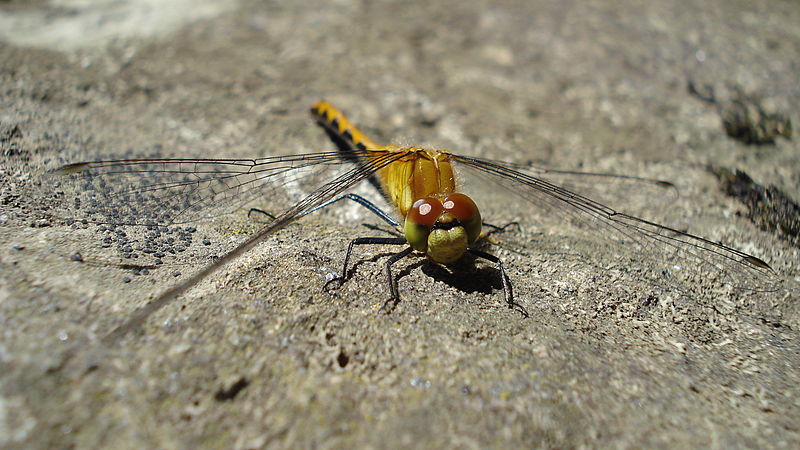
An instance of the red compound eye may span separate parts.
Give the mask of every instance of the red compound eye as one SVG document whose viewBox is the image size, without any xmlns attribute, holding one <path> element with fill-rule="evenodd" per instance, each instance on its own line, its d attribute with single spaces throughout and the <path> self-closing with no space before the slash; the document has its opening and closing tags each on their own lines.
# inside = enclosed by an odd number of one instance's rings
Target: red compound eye
<svg viewBox="0 0 800 450">
<path fill-rule="evenodd" d="M 434 224 L 443 211 L 442 203 L 437 199 L 430 197 L 425 197 L 414 202 L 411 209 L 408 214 L 408 218 L 415 224 L 430 227 Z"/>
<path fill-rule="evenodd" d="M 480 216 L 477 206 L 469 196 L 459 193 L 454 193 L 447 196 L 442 202 L 442 207 L 449 212 L 455 217 L 462 222 L 466 222 Z"/>
</svg>

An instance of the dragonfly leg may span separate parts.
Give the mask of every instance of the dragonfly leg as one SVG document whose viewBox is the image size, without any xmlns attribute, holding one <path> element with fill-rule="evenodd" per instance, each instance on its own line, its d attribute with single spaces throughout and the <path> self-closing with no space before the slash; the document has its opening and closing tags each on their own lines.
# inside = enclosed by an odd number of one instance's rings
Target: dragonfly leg
<svg viewBox="0 0 800 450">
<path fill-rule="evenodd" d="M 509 228 L 514 227 L 520 229 L 521 227 L 520 222 L 513 221 L 501 226 L 500 226 L 484 222 L 481 224 L 485 227 L 493 229 L 487 233 L 486 236 L 496 233 L 502 233 L 506 232 Z"/>
<path fill-rule="evenodd" d="M 352 193 L 348 193 L 337 198 L 324 203 L 311 210 L 310 212 L 314 212 L 342 200 L 347 199 L 354 201 L 367 209 L 379 217 L 390 225 L 396 227 L 400 226 L 399 222 L 398 222 L 388 214 L 382 210 L 373 203 L 361 196 Z"/>
<path fill-rule="evenodd" d="M 396 281 L 392 275 L 391 266 L 398 261 L 408 255 L 413 251 L 413 248 L 409 246 L 408 248 L 390 257 L 385 266 L 391 295 L 390 300 L 384 306 L 385 309 L 391 301 L 392 308 L 398 304 L 400 299 Z M 390 309 L 386 310 L 390 312 Z"/>
<path fill-rule="evenodd" d="M 348 246 L 348 247 L 345 257 L 341 275 L 330 280 L 324 285 L 324 289 L 327 289 L 328 285 L 336 281 L 340 285 L 344 283 L 349 278 L 348 273 L 348 265 L 353 249 L 355 245 L 383 244 L 384 245 L 403 245 L 407 243 L 406 238 L 390 238 L 368 237 L 352 239 Z"/>
<path fill-rule="evenodd" d="M 250 218 L 253 213 L 257 213 L 263 215 L 267 217 L 271 220 L 274 220 L 276 216 L 264 210 L 257 208 L 251 208 L 248 212 L 248 218 Z"/>
<path fill-rule="evenodd" d="M 508 228 L 515 226 L 519 228 L 520 226 L 519 222 L 513 221 L 501 226 L 500 226 L 485 222 L 481 222 L 484 227 L 492 228 L 495 231 L 504 231 Z"/>
<path fill-rule="evenodd" d="M 513 294 L 513 289 L 509 279 L 506 273 L 501 259 L 496 256 L 490 254 L 476 249 L 468 249 L 469 252 L 475 256 L 485 259 L 496 264 L 501 276 L 505 300 L 511 309 L 516 309 L 522 313 L 524 317 L 530 317 L 524 307 L 514 301 Z"/>
<path fill-rule="evenodd" d="M 396 220 L 373 203 L 361 196 L 352 193 L 348 193 L 337 198 L 324 203 L 311 210 L 310 213 L 324 208 L 332 204 L 340 201 L 346 199 L 354 201 L 367 209 L 392 226 L 397 227 L 401 226 Z M 275 219 L 274 215 L 264 210 L 256 208 L 251 208 L 248 212 L 248 217 L 255 213 L 265 216 L 271 220 Z"/>
</svg>

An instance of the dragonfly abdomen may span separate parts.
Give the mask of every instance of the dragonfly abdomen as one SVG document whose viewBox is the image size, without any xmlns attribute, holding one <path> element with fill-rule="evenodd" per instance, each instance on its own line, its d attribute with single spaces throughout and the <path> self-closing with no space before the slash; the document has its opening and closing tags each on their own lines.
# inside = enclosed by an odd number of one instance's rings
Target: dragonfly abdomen
<svg viewBox="0 0 800 450">
<path fill-rule="evenodd" d="M 311 109 L 311 114 L 325 129 L 331 137 L 343 151 L 376 150 L 383 148 L 369 139 L 347 120 L 343 113 L 326 101 L 320 101 L 313 105 Z"/>
</svg>

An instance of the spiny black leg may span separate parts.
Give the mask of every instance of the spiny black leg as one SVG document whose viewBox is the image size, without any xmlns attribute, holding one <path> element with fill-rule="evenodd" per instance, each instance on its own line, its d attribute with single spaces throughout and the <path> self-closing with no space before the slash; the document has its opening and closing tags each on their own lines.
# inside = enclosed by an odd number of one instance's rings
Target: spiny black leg
<svg viewBox="0 0 800 450">
<path fill-rule="evenodd" d="M 499 226 L 484 222 L 481 224 L 486 228 L 491 229 L 484 235 L 483 235 L 481 239 L 487 239 L 492 235 L 496 233 L 503 233 L 508 232 L 510 228 L 515 227 L 518 229 L 521 229 L 521 225 L 517 221 L 513 221 L 501 226 Z"/>
<path fill-rule="evenodd" d="M 391 299 L 390 299 L 394 306 L 398 304 L 400 299 L 396 281 L 392 275 L 391 266 L 396 262 L 408 255 L 413 251 L 413 247 L 409 247 L 404 250 L 390 257 L 385 266 L 389 284 L 390 287 Z"/>
<path fill-rule="evenodd" d="M 505 300 L 510 308 L 519 310 L 525 317 L 530 317 L 524 307 L 515 302 L 513 296 L 513 288 L 506 274 L 503 263 L 498 257 L 482 251 L 474 249 L 467 249 L 470 253 L 476 256 L 487 260 L 496 264 L 500 272 L 504 293 Z"/>
<path fill-rule="evenodd" d="M 520 227 L 520 226 L 519 222 L 513 221 L 501 226 L 495 225 L 485 222 L 481 223 L 485 227 L 491 228 L 494 230 L 491 232 L 505 232 L 507 228 L 514 226 Z"/>
<path fill-rule="evenodd" d="M 271 220 L 274 220 L 276 216 L 267 212 L 264 210 L 256 208 L 251 208 L 248 212 L 248 218 L 250 218 L 253 213 L 258 213 L 263 215 L 267 217 Z"/>
<path fill-rule="evenodd" d="M 366 199 L 356 194 L 348 193 L 325 203 L 311 210 L 310 212 L 314 212 L 345 199 L 353 201 L 364 207 L 379 217 L 390 225 L 396 227 L 400 225 L 397 221 L 373 203 Z"/>
<path fill-rule="evenodd" d="M 398 228 L 401 225 L 397 221 L 388 214 L 382 210 L 376 205 L 363 197 L 352 193 L 348 193 L 314 208 L 309 213 L 317 211 L 345 199 L 351 200 L 364 207 L 390 225 Z M 251 208 L 248 213 L 248 217 L 250 217 L 252 213 L 260 213 L 272 219 L 276 218 L 275 216 L 263 210 L 256 208 Z"/>
<path fill-rule="evenodd" d="M 348 263 L 353 250 L 354 245 L 376 244 L 393 245 L 403 245 L 407 243 L 406 238 L 389 238 L 367 237 L 352 239 L 348 246 L 348 248 L 344 260 L 342 274 L 326 282 L 323 289 L 327 289 L 328 285 L 333 282 L 338 282 L 339 285 L 343 284 L 348 278 Z"/>
</svg>

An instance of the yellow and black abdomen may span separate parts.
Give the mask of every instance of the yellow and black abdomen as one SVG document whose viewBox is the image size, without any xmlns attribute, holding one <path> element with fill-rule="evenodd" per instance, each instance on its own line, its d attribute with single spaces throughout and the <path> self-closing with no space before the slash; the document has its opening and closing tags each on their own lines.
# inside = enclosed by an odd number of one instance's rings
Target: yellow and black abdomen
<svg viewBox="0 0 800 450">
<path fill-rule="evenodd" d="M 383 148 L 375 143 L 365 136 L 353 125 L 349 122 L 342 112 L 326 101 L 320 101 L 312 106 L 311 111 L 312 116 L 320 123 L 337 146 L 343 152 L 348 153 L 359 150 L 379 150 Z"/>
</svg>

